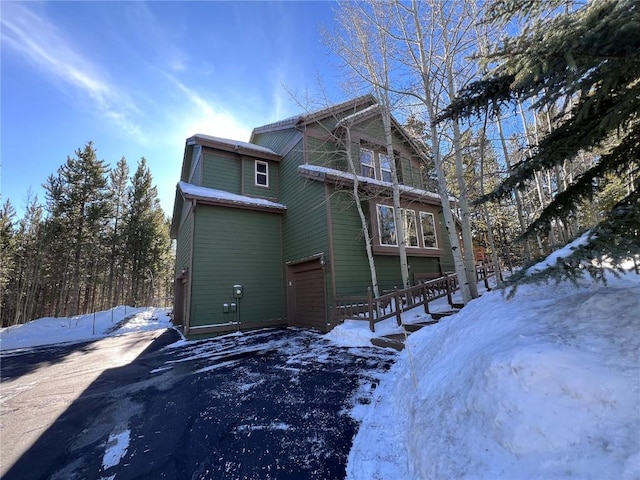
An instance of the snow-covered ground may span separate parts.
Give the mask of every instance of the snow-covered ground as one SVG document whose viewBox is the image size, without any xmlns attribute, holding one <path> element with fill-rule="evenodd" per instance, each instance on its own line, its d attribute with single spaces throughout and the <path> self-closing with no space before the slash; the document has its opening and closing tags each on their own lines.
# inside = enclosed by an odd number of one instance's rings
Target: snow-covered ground
<svg viewBox="0 0 640 480">
<path fill-rule="evenodd" d="M 171 309 L 143 307 L 139 308 L 121 306 L 105 311 L 68 318 L 43 318 L 19 325 L 0 329 L 0 351 L 27 348 L 46 345 L 85 341 L 89 341 L 109 336 L 171 327 L 171 321 L 167 314 Z"/>
<path fill-rule="evenodd" d="M 618 278 L 610 276 L 608 286 L 585 280 L 579 289 L 569 283 L 521 286 L 511 300 L 498 291 L 486 292 L 458 313 L 410 335 L 407 346 L 389 372 L 383 375 L 370 404 L 356 403 L 350 414 L 361 423 L 349 456 L 347 478 L 351 480 L 399 480 L 457 478 L 506 479 L 558 478 L 569 479 L 640 479 L 640 275 L 630 272 Z M 0 330 L 0 349 L 4 350 L 86 340 L 136 331 L 171 327 L 166 309 L 119 307 L 112 310 L 68 319 L 47 318 Z M 374 335 L 365 321 L 347 321 L 324 337 L 345 347 L 370 345 L 371 336 L 401 332 L 394 318 L 378 323 Z M 429 319 L 420 307 L 402 314 L 406 324 Z M 447 309 L 445 299 L 430 304 L 432 311 Z"/>
<path fill-rule="evenodd" d="M 407 346 L 375 392 L 373 402 L 366 408 L 357 405 L 352 414 L 362 422 L 349 456 L 347 478 L 351 480 L 395 480 L 459 478 L 504 479 L 562 478 L 567 479 L 640 479 L 640 275 L 630 272 L 617 279 L 611 275 L 607 286 L 585 280 L 580 289 L 569 283 L 521 286 L 510 301 L 499 291 L 487 292 L 452 316 L 410 335 Z M 366 322 L 350 321 L 326 335 L 340 344 L 367 342 L 371 335 Z M 381 333 L 398 331 L 393 318 L 375 328 Z M 419 321 L 424 315 L 419 308 L 404 314 L 404 321 Z"/>
</svg>

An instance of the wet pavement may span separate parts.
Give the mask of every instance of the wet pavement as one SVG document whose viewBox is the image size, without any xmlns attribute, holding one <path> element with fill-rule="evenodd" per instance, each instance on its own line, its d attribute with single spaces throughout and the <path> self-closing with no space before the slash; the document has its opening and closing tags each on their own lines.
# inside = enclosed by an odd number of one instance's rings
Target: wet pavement
<svg viewBox="0 0 640 480">
<path fill-rule="evenodd" d="M 55 479 L 128 479 L 149 478 L 190 479 L 342 479 L 357 422 L 349 413 L 355 405 L 368 405 L 382 374 L 391 366 L 397 354 L 378 348 L 337 347 L 314 332 L 296 329 L 272 329 L 196 342 L 177 342 L 178 334 L 171 329 L 152 338 L 128 335 L 99 342 L 36 349 L 25 352 L 1 355 L 3 441 L 14 438 L 13 447 L 2 453 L 2 479 L 50 478 Z M 29 445 L 19 447 L 21 418 L 39 418 L 39 409 L 51 408 L 59 384 L 66 392 L 59 392 L 61 408 Z M 142 351 L 125 362 L 115 360 L 136 348 Z M 74 396 L 68 393 L 75 388 L 82 389 Z M 83 374 L 91 379 L 83 387 Z M 97 375 L 95 365 L 104 365 Z"/>
</svg>

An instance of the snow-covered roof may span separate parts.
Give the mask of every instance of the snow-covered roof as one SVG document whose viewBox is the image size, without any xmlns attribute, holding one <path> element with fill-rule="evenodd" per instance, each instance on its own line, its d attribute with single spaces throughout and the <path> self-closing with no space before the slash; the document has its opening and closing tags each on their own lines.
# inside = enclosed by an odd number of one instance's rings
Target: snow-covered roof
<svg viewBox="0 0 640 480">
<path fill-rule="evenodd" d="M 286 210 L 286 206 L 282 204 L 264 199 L 235 194 L 230 192 L 198 186 L 180 181 L 177 186 L 186 198 L 192 198 L 211 201 L 213 203 L 221 205 L 241 207 L 251 207 L 263 209 Z"/>
<path fill-rule="evenodd" d="M 349 181 L 353 181 L 354 176 L 352 173 L 314 165 L 299 165 L 299 172 L 310 174 L 315 177 L 323 177 L 328 176 L 335 179 L 340 178 Z M 439 201 L 441 197 L 436 193 L 399 184 L 400 192 L 412 195 L 419 197 L 431 199 Z M 358 181 L 363 184 L 374 185 L 386 188 L 392 188 L 392 183 L 368 177 L 357 175 Z"/>
<path fill-rule="evenodd" d="M 375 98 L 370 93 L 362 96 L 337 104 L 326 107 L 301 115 L 297 115 L 269 124 L 254 128 L 252 133 L 252 137 L 256 134 L 293 126 L 300 122 L 306 123 L 319 121 L 326 117 L 343 111 L 347 108 L 352 108 L 357 105 L 376 102 Z"/>
<path fill-rule="evenodd" d="M 254 151 L 258 153 L 279 156 L 279 154 L 268 148 L 247 142 L 201 134 L 194 134 L 188 141 L 194 143 L 199 143 L 198 140 L 210 142 L 229 146 L 235 149 L 243 148 L 242 149 Z"/>
<path fill-rule="evenodd" d="M 358 119 L 363 117 L 371 113 L 379 111 L 379 104 L 375 104 L 357 112 L 344 117 L 336 125 L 336 127 L 343 126 L 349 123 L 353 123 Z"/>
</svg>

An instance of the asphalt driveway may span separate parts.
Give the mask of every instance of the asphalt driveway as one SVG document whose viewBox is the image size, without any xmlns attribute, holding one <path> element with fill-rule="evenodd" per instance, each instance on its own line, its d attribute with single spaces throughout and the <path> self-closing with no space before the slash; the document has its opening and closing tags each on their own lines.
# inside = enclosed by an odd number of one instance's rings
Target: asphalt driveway
<svg viewBox="0 0 640 480">
<path fill-rule="evenodd" d="M 242 335 L 189 343 L 178 342 L 178 333 L 170 329 L 162 334 L 133 334 L 97 342 L 54 347 L 1 355 L 2 476 L 6 479 L 128 479 L 149 478 L 190 479 L 344 479 L 347 455 L 358 423 L 348 414 L 355 404 L 368 404 L 381 375 L 395 361 L 395 353 L 375 348 L 348 348 L 335 346 L 314 332 L 295 329 L 269 329 Z"/>
</svg>

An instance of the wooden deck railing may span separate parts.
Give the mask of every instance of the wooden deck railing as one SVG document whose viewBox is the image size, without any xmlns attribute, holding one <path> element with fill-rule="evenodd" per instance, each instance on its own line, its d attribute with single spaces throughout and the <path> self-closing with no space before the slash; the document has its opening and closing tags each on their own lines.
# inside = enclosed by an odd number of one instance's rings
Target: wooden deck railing
<svg viewBox="0 0 640 480">
<path fill-rule="evenodd" d="M 371 331 L 375 331 L 375 323 L 395 316 L 398 326 L 402 324 L 401 315 L 404 311 L 423 305 L 425 313 L 429 313 L 429 302 L 446 296 L 449 304 L 454 305 L 452 295 L 460 288 L 456 273 L 446 274 L 441 277 L 426 281 L 405 289 L 397 289 L 374 298 L 370 286 L 366 296 L 336 296 L 335 311 L 337 321 L 350 319 L 368 321 Z M 486 289 L 490 289 L 488 279 L 497 275 L 498 271 L 493 264 L 476 266 L 476 277 L 478 282 L 482 281 Z"/>
</svg>

